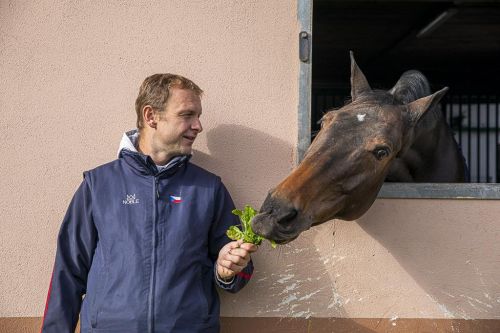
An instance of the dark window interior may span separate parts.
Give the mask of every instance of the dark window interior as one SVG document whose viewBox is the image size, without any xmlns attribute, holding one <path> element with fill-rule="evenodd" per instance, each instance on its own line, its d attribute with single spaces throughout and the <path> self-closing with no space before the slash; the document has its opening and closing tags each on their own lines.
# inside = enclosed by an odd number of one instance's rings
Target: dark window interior
<svg viewBox="0 0 500 333">
<path fill-rule="evenodd" d="M 329 108 L 342 106 L 349 95 L 349 85 L 350 69 L 349 50 L 354 51 L 357 62 L 374 88 L 390 89 L 403 72 L 410 69 L 418 69 L 428 78 L 434 91 L 446 86 L 451 88 L 442 103 L 442 109 L 461 146 L 470 169 L 472 182 L 495 183 L 500 181 L 500 125 L 499 121 L 500 69 L 500 2 L 459 1 L 342 1 L 314 0 L 313 5 L 313 15 L 312 118 L 311 131 L 313 135 L 320 129 L 316 123 Z"/>
</svg>

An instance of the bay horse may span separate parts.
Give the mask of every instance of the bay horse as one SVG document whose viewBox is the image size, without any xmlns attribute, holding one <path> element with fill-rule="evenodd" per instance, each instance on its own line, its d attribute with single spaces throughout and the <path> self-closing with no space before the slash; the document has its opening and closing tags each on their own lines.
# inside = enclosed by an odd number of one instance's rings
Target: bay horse
<svg viewBox="0 0 500 333">
<path fill-rule="evenodd" d="M 419 71 L 406 71 L 391 90 L 372 90 L 365 76 L 358 66 L 351 51 L 351 102 L 339 109 L 327 112 L 321 119 L 321 129 L 307 151 L 301 163 L 274 189 L 270 191 L 252 225 L 255 232 L 278 243 L 285 243 L 294 239 L 302 232 L 314 226 L 335 218 L 346 220 L 355 220 L 367 211 L 373 203 L 384 181 L 421 182 L 464 182 L 466 173 L 465 161 L 449 127 L 440 111 L 439 102 L 449 88 L 444 88 L 432 94 L 427 79 Z"/>
</svg>

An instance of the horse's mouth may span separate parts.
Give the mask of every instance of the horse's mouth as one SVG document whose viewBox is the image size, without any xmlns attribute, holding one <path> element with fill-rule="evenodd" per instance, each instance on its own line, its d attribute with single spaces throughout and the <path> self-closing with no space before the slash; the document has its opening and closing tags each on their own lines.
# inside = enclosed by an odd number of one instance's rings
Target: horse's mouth
<svg viewBox="0 0 500 333">
<path fill-rule="evenodd" d="M 272 238 L 268 238 L 273 241 L 277 244 L 279 245 L 283 245 L 291 242 L 297 238 L 300 234 L 302 232 L 297 233 L 292 236 L 280 233 L 279 231 L 277 232 L 275 231 L 271 237 Z"/>
<path fill-rule="evenodd" d="M 291 242 L 297 238 L 298 238 L 298 235 L 294 237 L 289 239 L 283 240 L 275 240 L 273 239 L 274 242 L 279 245 L 283 245 L 287 244 Z"/>
<path fill-rule="evenodd" d="M 252 224 L 252 230 L 259 235 L 267 239 L 272 240 L 281 245 L 288 243 L 294 240 L 304 231 L 310 228 L 310 224 L 302 219 L 297 217 L 292 220 L 288 220 L 285 226 L 270 215 L 266 213 L 261 213 L 254 217 Z"/>
</svg>

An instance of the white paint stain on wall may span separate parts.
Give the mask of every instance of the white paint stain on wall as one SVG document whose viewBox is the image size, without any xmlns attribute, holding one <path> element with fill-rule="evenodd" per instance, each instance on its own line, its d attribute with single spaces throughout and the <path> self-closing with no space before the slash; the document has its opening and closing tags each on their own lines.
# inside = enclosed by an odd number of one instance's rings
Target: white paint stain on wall
<svg viewBox="0 0 500 333">
<path fill-rule="evenodd" d="M 325 266 L 327 264 L 334 265 L 346 259 L 346 256 L 330 255 L 326 256 L 321 256 L 320 259 Z"/>
<path fill-rule="evenodd" d="M 311 293 L 299 298 L 300 301 L 309 299 L 314 295 L 320 292 L 320 290 L 318 290 L 316 291 Z"/>
<path fill-rule="evenodd" d="M 326 308 L 331 309 L 335 307 L 340 307 L 344 304 L 342 296 L 334 291 L 332 291 L 332 294 L 331 301 L 328 306 L 328 307 Z"/>
<path fill-rule="evenodd" d="M 392 326 L 396 326 L 397 325 L 396 321 L 400 318 L 396 315 L 393 315 L 390 319 L 391 324 Z"/>
<path fill-rule="evenodd" d="M 455 318 L 455 314 L 451 311 L 444 305 L 443 304 L 437 303 L 438 306 L 446 318 Z"/>
<path fill-rule="evenodd" d="M 493 307 L 492 305 L 475 298 L 473 298 L 469 296 L 461 294 L 460 297 L 462 297 L 468 300 L 468 303 L 472 306 L 476 308 L 477 303 L 478 304 L 486 307 L 492 309 Z M 483 312 L 487 312 L 489 311 L 483 310 Z"/>
<path fill-rule="evenodd" d="M 295 274 L 303 267 L 311 264 L 310 258 L 315 258 L 316 262 L 322 265 L 334 266 L 336 262 L 342 261 L 346 257 L 333 255 L 321 256 L 315 247 L 294 248 L 285 244 L 282 255 L 288 257 L 303 258 L 305 259 L 282 265 L 285 269 L 280 272 L 275 272 L 267 275 L 268 280 L 263 282 L 265 284 L 271 283 L 269 297 L 277 302 L 264 305 L 266 309 L 259 309 L 257 314 L 262 315 L 274 313 L 287 317 L 295 317 L 308 318 L 315 315 L 320 307 L 323 311 L 326 308 L 317 304 L 328 304 L 331 315 L 337 316 L 343 312 L 342 306 L 344 303 L 343 299 L 332 286 L 332 280 L 331 276 L 327 270 L 315 269 L 315 274 L 299 275 Z M 299 256 L 295 255 L 300 252 Z"/>
<path fill-rule="evenodd" d="M 278 280 L 277 281 L 277 282 L 282 284 L 294 277 L 294 274 L 288 274 L 286 275 L 282 278 Z"/>
<path fill-rule="evenodd" d="M 286 305 L 293 301 L 297 300 L 298 299 L 296 295 L 297 294 L 292 294 L 288 296 L 282 301 L 282 302 L 277 305 L 279 306 Z"/>
<path fill-rule="evenodd" d="M 279 294 L 281 295 L 286 293 L 290 293 L 289 292 L 294 290 L 297 289 L 297 283 L 293 283 L 293 284 L 285 286 L 285 289 Z"/>
<path fill-rule="evenodd" d="M 435 302 L 438 307 L 443 315 L 447 318 L 455 318 L 459 315 L 456 314 L 452 311 L 447 308 L 447 306 L 439 302 L 432 296 L 428 294 L 427 293 L 427 297 L 431 299 L 434 303 Z M 450 297 L 454 297 L 453 295 L 446 293 L 446 295 Z M 445 294 L 444 292 L 441 293 Z"/>
</svg>

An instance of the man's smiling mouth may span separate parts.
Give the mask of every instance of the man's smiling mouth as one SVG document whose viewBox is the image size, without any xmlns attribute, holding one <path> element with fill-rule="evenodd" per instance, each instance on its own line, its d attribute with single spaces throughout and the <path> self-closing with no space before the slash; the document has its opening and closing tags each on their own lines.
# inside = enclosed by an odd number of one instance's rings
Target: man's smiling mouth
<svg viewBox="0 0 500 333">
<path fill-rule="evenodd" d="M 184 135 L 183 137 L 188 140 L 190 141 L 194 141 L 196 138 L 196 136 L 192 136 Z"/>
</svg>

